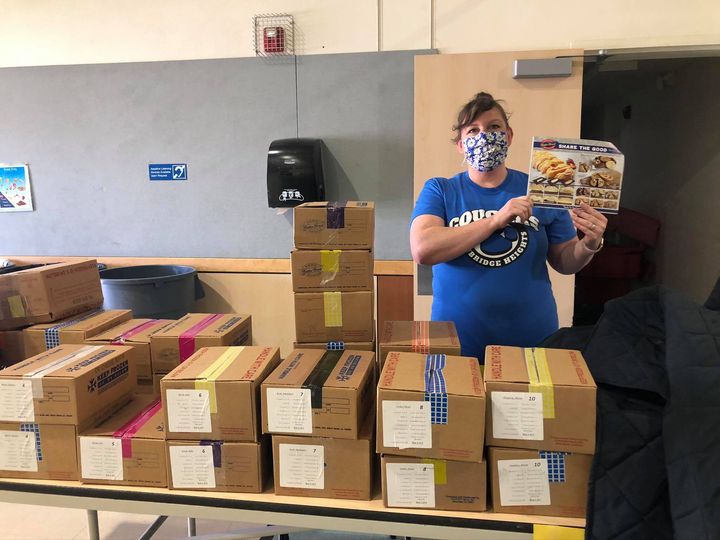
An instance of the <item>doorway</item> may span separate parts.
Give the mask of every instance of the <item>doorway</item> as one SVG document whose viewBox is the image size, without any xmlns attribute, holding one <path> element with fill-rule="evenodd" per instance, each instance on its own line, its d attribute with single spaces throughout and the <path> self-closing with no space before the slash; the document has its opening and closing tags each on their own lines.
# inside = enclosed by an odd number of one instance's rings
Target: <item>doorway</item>
<svg viewBox="0 0 720 540">
<path fill-rule="evenodd" d="M 716 56 L 672 58 L 634 58 L 630 54 L 613 57 L 596 57 L 584 65 L 581 138 L 611 141 L 626 155 L 620 214 L 610 218 L 603 251 L 577 276 L 573 324 L 593 324 L 601 314 L 604 302 L 643 286 L 660 284 L 677 289 L 698 303 L 704 303 L 720 274 L 720 119 L 720 58 Z"/>
</svg>

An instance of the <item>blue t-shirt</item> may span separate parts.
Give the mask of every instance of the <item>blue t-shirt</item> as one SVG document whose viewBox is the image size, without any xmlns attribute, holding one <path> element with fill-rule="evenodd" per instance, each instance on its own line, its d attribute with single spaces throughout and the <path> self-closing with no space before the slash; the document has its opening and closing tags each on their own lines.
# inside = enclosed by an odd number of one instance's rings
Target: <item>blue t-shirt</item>
<svg viewBox="0 0 720 540">
<path fill-rule="evenodd" d="M 483 364 L 485 345 L 535 346 L 558 328 L 557 310 L 548 274 L 546 261 L 549 244 L 563 243 L 577 236 L 568 210 L 535 208 L 531 217 L 526 223 L 514 222 L 491 236 L 466 254 L 450 261 L 433 266 L 433 293 L 432 320 L 453 320 L 457 327 L 463 355 L 477 357 Z M 463 226 L 492 215 L 512 198 L 526 195 L 528 175 L 515 170 L 509 170 L 506 179 L 497 188 L 483 188 L 472 181 L 466 171 L 451 178 L 433 178 L 427 181 L 418 198 L 412 217 L 429 214 L 442 218 L 447 226 Z"/>
</svg>

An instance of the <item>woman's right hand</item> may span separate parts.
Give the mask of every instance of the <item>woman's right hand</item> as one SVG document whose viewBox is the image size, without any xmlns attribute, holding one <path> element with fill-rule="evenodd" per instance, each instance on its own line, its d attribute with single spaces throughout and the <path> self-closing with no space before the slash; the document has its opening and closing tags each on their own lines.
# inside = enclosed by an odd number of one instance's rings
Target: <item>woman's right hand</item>
<svg viewBox="0 0 720 540">
<path fill-rule="evenodd" d="M 532 210 L 533 204 L 529 197 L 524 196 L 511 199 L 495 214 L 492 217 L 494 228 L 497 230 L 502 229 L 512 222 L 519 216 L 523 222 L 528 220 L 532 214 Z"/>
</svg>

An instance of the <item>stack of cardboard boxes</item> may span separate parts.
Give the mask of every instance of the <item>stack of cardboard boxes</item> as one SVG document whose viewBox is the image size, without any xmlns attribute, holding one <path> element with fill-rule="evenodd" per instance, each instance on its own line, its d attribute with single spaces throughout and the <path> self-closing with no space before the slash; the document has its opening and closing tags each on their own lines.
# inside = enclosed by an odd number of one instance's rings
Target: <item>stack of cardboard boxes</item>
<svg viewBox="0 0 720 540">
<path fill-rule="evenodd" d="M 490 346 L 486 348 L 485 375 L 488 398 L 487 419 L 487 439 L 493 508 L 497 512 L 585 517 L 589 475 L 595 446 L 596 386 L 580 351 L 551 349 Z"/>
<path fill-rule="evenodd" d="M 248 492 L 261 492 L 268 477 L 271 465 L 269 441 L 260 434 L 261 383 L 280 361 L 279 349 L 273 347 L 231 346 L 201 348 L 162 379 L 161 386 L 167 442 L 167 455 L 169 487 L 173 489 L 197 489 L 209 491 Z"/>
<path fill-rule="evenodd" d="M 263 431 L 272 435 L 275 493 L 281 495 L 367 500 L 373 497 L 374 443 L 374 387 L 375 354 L 369 351 L 343 350 L 295 349 L 262 384 L 262 413 Z"/>
<path fill-rule="evenodd" d="M 107 419 L 130 400 L 136 381 L 134 366 L 128 354 L 130 348 L 80 345 L 61 345 L 0 371 L 0 476 L 19 478 L 73 480 L 78 479 L 77 434 Z"/>
<path fill-rule="evenodd" d="M 294 209 L 294 234 L 295 250 L 291 253 L 292 276 L 295 303 L 296 347 L 330 349 L 374 350 L 374 264 L 373 255 L 374 231 L 374 204 L 370 202 L 355 202 L 339 203 L 318 202 L 302 204 Z"/>
<path fill-rule="evenodd" d="M 25 351 L 25 339 L 22 329 L 36 323 L 50 323 L 100 307 L 103 300 L 96 260 L 86 260 L 80 262 L 52 264 L 34 267 L 6 274 L 0 275 L 0 368 L 9 366 L 33 355 Z"/>
<path fill-rule="evenodd" d="M 390 352 L 386 357 L 377 390 L 377 452 L 381 455 L 382 489 L 385 506 L 393 507 L 428 508 L 448 510 L 481 511 L 486 510 L 486 494 L 487 488 L 486 463 L 483 459 L 485 412 L 485 391 L 478 361 L 474 358 L 439 354 L 420 354 L 408 352 Z"/>
</svg>

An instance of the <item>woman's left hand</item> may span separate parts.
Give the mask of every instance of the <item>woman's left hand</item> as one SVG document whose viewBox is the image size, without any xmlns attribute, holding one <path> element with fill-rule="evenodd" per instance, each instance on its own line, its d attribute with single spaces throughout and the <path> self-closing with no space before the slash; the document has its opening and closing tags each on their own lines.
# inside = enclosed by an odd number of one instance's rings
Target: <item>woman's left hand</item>
<svg viewBox="0 0 720 540">
<path fill-rule="evenodd" d="M 604 215 L 585 203 L 581 203 L 580 207 L 574 208 L 570 211 L 573 222 L 577 229 L 585 233 L 582 241 L 592 252 L 599 248 L 601 240 L 607 226 L 607 219 Z"/>
</svg>

